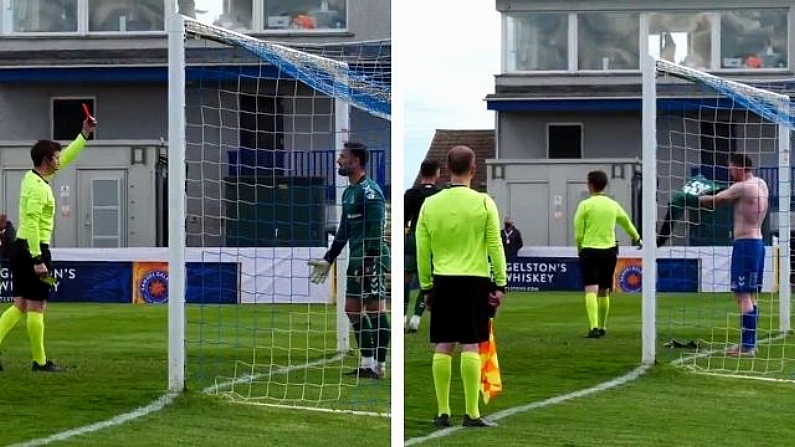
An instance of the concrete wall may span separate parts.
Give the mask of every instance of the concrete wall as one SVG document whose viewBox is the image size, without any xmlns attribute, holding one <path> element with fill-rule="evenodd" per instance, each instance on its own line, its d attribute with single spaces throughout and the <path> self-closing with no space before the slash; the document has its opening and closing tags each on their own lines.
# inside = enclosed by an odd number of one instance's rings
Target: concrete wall
<svg viewBox="0 0 795 447">
<path fill-rule="evenodd" d="M 0 148 L 8 158 L 0 158 L 4 169 L 30 169 L 30 160 L 27 151 L 34 140 L 51 137 L 51 98 L 68 96 L 95 98 L 96 112 L 99 122 L 96 145 L 113 145 L 112 140 L 130 140 L 129 144 L 149 144 L 167 137 L 167 93 L 165 85 L 99 85 L 95 86 L 4 84 L 0 86 L 0 134 L 10 148 Z M 215 246 L 223 242 L 223 199 L 224 187 L 221 181 L 229 172 L 227 164 L 228 152 L 239 148 L 238 85 L 225 85 L 212 88 L 188 88 L 186 118 L 188 178 L 187 190 L 188 242 L 190 246 Z M 260 82 L 260 88 L 242 93 L 277 94 L 282 95 L 284 148 L 286 152 L 335 149 L 335 120 L 333 100 L 317 95 L 302 84 L 281 80 L 278 89 L 273 81 Z M 352 108 L 350 128 L 351 137 L 360 139 L 373 148 L 390 151 L 390 123 Z M 125 166 L 119 160 L 129 161 L 129 148 L 88 154 L 91 163 L 115 169 Z M 136 234 L 129 237 L 130 246 L 155 246 L 156 236 L 155 215 L 151 214 L 152 224 L 129 224 Z M 131 188 L 138 187 L 154 191 L 154 166 L 155 152 L 149 158 L 147 180 L 137 174 L 127 180 Z M 65 247 L 84 246 L 75 229 L 64 229 L 56 232 L 56 242 Z M 133 208 L 129 209 L 129 220 L 151 220 Z M 75 195 L 80 191 L 77 178 L 70 178 L 73 201 L 81 199 Z M 12 215 L 16 214 L 8 209 L 11 202 L 0 205 Z M 13 189 L 5 188 L 5 195 L 11 199 Z M 58 178 L 71 175 L 64 171 Z M 17 178 L 8 177 L 12 185 Z"/>
<path fill-rule="evenodd" d="M 21 140 L 32 140 L 52 137 L 51 108 L 51 99 L 55 97 L 81 97 L 95 98 L 95 113 L 99 121 L 96 137 L 103 140 L 131 140 L 138 139 L 153 140 L 167 137 L 167 87 L 163 84 L 138 84 L 134 85 L 116 84 L 81 85 L 73 84 L 0 84 L 0 140 L 6 141 Z"/>
<path fill-rule="evenodd" d="M 513 112 L 510 113 L 499 113 L 498 136 L 498 158 L 503 159 L 520 159 L 524 158 L 543 159 L 548 157 L 547 144 L 547 125 L 552 124 L 583 124 L 583 158 L 630 158 L 640 155 L 641 129 L 639 113 L 559 113 Z"/>
<path fill-rule="evenodd" d="M 488 179 L 488 194 L 494 198 L 502 217 L 510 215 L 521 232 L 525 246 L 574 246 L 573 219 L 578 203 L 587 196 L 586 176 L 589 171 L 600 169 L 608 173 L 610 183 L 606 192 L 621 204 L 627 212 L 631 213 L 632 176 L 635 170 L 640 168 L 633 160 L 623 159 L 599 160 L 583 160 L 502 159 L 487 161 Z M 622 246 L 628 244 L 629 239 L 620 229 L 616 234 Z"/>
<path fill-rule="evenodd" d="M 92 241 L 92 234 L 101 236 L 115 232 L 114 228 L 102 227 L 108 221 L 97 215 L 102 212 L 92 207 L 92 194 L 101 194 L 109 191 L 98 191 L 92 181 L 99 180 L 117 180 L 120 194 L 119 212 L 121 236 L 118 247 L 155 247 L 156 225 L 156 211 L 154 169 L 160 145 L 157 141 L 105 141 L 92 141 L 75 162 L 63 168 L 53 179 L 52 186 L 56 201 L 56 223 L 52 242 L 54 247 L 91 247 L 103 242 Z M 2 189 L 0 196 L 0 209 L 17 225 L 19 221 L 19 194 L 21 177 L 31 169 L 30 148 L 34 141 L 24 143 L 0 143 L 0 174 Z M 145 163 L 132 165 L 132 147 L 139 148 L 143 152 Z"/>
<path fill-rule="evenodd" d="M 600 168 L 611 174 L 614 164 L 640 164 L 642 141 L 640 115 L 636 113 L 499 113 L 498 160 L 490 160 L 488 192 L 496 198 L 502 214 L 512 215 L 525 236 L 525 243 L 535 245 L 567 245 L 572 243 L 571 228 L 573 213 L 580 198 L 577 191 L 584 191 L 587 171 Z M 702 164 L 701 120 L 733 124 L 733 150 L 751 155 L 756 166 L 773 167 L 778 165 L 777 127 L 739 109 L 732 113 L 710 114 L 707 108 L 700 113 L 661 113 L 657 123 L 658 134 L 657 199 L 659 218 L 665 215 L 666 207 L 672 193 L 679 190 L 692 175 L 692 169 Z M 583 123 L 583 160 L 551 160 L 547 158 L 546 126 L 551 123 Z M 629 191 L 632 169 L 628 168 L 623 179 L 611 179 L 611 192 L 631 214 Z M 492 166 L 504 166 L 504 178 L 495 178 Z M 553 217 L 555 211 L 562 211 L 563 217 Z M 771 192 L 775 193 L 777 185 L 770 184 Z M 541 214 L 537 210 L 549 210 Z M 777 221 L 772 219 L 774 229 Z"/>
</svg>

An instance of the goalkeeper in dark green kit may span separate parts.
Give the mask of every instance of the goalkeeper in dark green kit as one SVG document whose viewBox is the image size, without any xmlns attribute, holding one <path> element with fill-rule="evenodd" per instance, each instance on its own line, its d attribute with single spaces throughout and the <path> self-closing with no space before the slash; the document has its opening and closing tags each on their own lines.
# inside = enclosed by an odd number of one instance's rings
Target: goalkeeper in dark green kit
<svg viewBox="0 0 795 447">
<path fill-rule="evenodd" d="M 364 168 L 368 159 L 368 151 L 365 145 L 357 142 L 347 142 L 337 161 L 339 175 L 348 177 L 349 183 L 342 195 L 342 215 L 333 243 L 322 259 L 309 260 L 309 265 L 313 267 L 310 280 L 314 283 L 323 283 L 328 276 L 331 265 L 347 244 L 349 248 L 349 261 L 347 272 L 345 311 L 352 326 L 361 354 L 360 366 L 350 374 L 361 377 L 377 379 L 384 377 L 386 358 L 390 340 L 390 325 L 386 304 L 385 275 L 389 268 L 389 251 L 384 239 L 386 206 L 383 192 L 375 181 L 367 177 Z"/>
<path fill-rule="evenodd" d="M 699 196 L 705 196 L 714 195 L 723 190 L 726 189 L 726 185 L 708 179 L 702 175 L 698 174 L 692 178 L 683 186 L 681 190 L 675 192 L 670 200 L 668 210 L 658 235 L 657 242 L 658 247 L 664 246 L 670 237 L 673 230 L 674 223 L 682 218 L 684 212 L 688 207 L 693 208 L 699 208 Z"/>
</svg>

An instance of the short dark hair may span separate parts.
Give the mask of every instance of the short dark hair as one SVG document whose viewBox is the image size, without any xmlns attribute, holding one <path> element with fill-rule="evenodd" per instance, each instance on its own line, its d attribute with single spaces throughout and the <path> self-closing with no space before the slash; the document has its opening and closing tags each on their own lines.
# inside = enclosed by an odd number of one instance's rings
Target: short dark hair
<svg viewBox="0 0 795 447">
<path fill-rule="evenodd" d="M 421 177 L 427 178 L 432 177 L 440 170 L 440 164 L 437 160 L 431 159 L 426 159 L 421 163 L 420 172 Z"/>
<path fill-rule="evenodd" d="M 344 148 L 348 150 L 350 154 L 358 159 L 362 167 L 366 166 L 368 159 L 368 153 L 367 146 L 362 143 L 352 141 L 344 143 Z"/>
<path fill-rule="evenodd" d="M 738 153 L 731 153 L 729 162 L 731 166 L 732 165 L 745 169 L 743 170 L 748 170 L 752 169 L 753 165 L 752 161 L 750 157 L 744 154 Z"/>
<path fill-rule="evenodd" d="M 592 189 L 596 192 L 600 192 L 604 190 L 608 183 L 608 178 L 606 172 L 599 170 L 588 172 L 587 181 L 589 185 L 591 185 Z"/>
<path fill-rule="evenodd" d="M 49 140 L 38 140 L 32 147 L 30 152 L 32 161 L 35 166 L 40 166 L 45 159 L 53 157 L 56 152 L 60 152 L 62 148 L 61 144 L 55 141 Z"/>
<path fill-rule="evenodd" d="M 465 146 L 456 146 L 448 152 L 447 164 L 448 168 L 453 175 L 464 175 L 468 172 L 475 160 L 475 154 L 471 149 Z M 467 149 L 465 150 L 458 150 L 460 149 Z"/>
</svg>

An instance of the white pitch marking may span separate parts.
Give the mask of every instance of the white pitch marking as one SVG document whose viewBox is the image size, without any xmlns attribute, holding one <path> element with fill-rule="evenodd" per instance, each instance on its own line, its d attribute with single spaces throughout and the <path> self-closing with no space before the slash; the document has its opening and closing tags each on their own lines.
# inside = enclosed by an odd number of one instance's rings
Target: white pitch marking
<svg viewBox="0 0 795 447">
<path fill-rule="evenodd" d="M 583 397 L 610 389 L 625 384 L 638 378 L 646 372 L 650 367 L 649 365 L 641 365 L 632 371 L 624 375 L 588 388 L 557 396 L 540 401 L 520 406 L 509 408 L 495 413 L 488 418 L 495 421 L 511 416 L 536 409 L 554 405 L 576 398 Z M 434 439 L 445 437 L 463 429 L 462 427 L 456 426 L 437 431 L 425 436 L 412 438 L 405 441 L 404 446 L 407 447 L 419 444 Z"/>
<path fill-rule="evenodd" d="M 11 445 L 7 447 L 38 447 L 80 436 L 121 425 L 131 421 L 157 412 L 169 405 L 178 397 L 179 393 L 168 393 L 147 405 L 136 409 L 130 412 L 119 415 L 107 420 L 68 430 L 45 437 Z M 283 368 L 270 373 L 253 376 L 244 376 L 238 379 L 205 388 L 202 392 L 207 393 L 216 392 L 222 388 L 246 381 L 270 375 L 285 374 L 292 371 L 320 365 L 340 359 L 340 355 L 335 357 L 293 367 Z"/>
<path fill-rule="evenodd" d="M 67 440 L 73 437 L 87 434 L 123 424 L 130 421 L 156 412 L 161 410 L 175 400 L 178 394 L 174 393 L 170 393 L 163 396 L 146 406 L 140 407 L 130 412 L 116 416 L 110 419 L 89 425 L 68 430 L 46 437 L 36 439 L 13 445 L 7 447 L 35 447 L 47 445 L 54 442 Z"/>
<path fill-rule="evenodd" d="M 496 421 L 517 414 L 561 403 L 576 398 L 582 397 L 600 392 L 625 384 L 638 378 L 650 369 L 650 365 L 642 365 L 637 368 L 626 375 L 618 377 L 610 381 L 601 383 L 593 387 L 549 398 L 545 400 L 503 410 L 490 416 L 490 419 Z M 411 446 L 423 443 L 429 440 L 445 437 L 463 429 L 463 427 L 457 426 L 433 432 L 425 436 L 407 439 L 404 443 L 405 447 Z M 723 350 L 712 350 L 699 353 L 687 355 L 671 362 L 672 365 L 680 365 L 687 361 L 721 352 Z M 775 341 L 785 337 L 788 334 L 780 334 L 780 335 L 760 341 L 760 343 Z"/>
</svg>

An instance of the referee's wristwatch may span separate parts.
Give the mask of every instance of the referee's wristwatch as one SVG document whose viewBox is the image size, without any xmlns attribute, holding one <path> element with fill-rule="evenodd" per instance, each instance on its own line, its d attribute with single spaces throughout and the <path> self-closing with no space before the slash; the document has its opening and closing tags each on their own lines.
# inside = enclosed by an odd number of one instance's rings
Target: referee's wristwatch
<svg viewBox="0 0 795 447">
<path fill-rule="evenodd" d="M 33 257 L 33 264 L 36 265 L 40 264 L 44 264 L 44 260 L 42 256 L 41 255 Z"/>
</svg>

